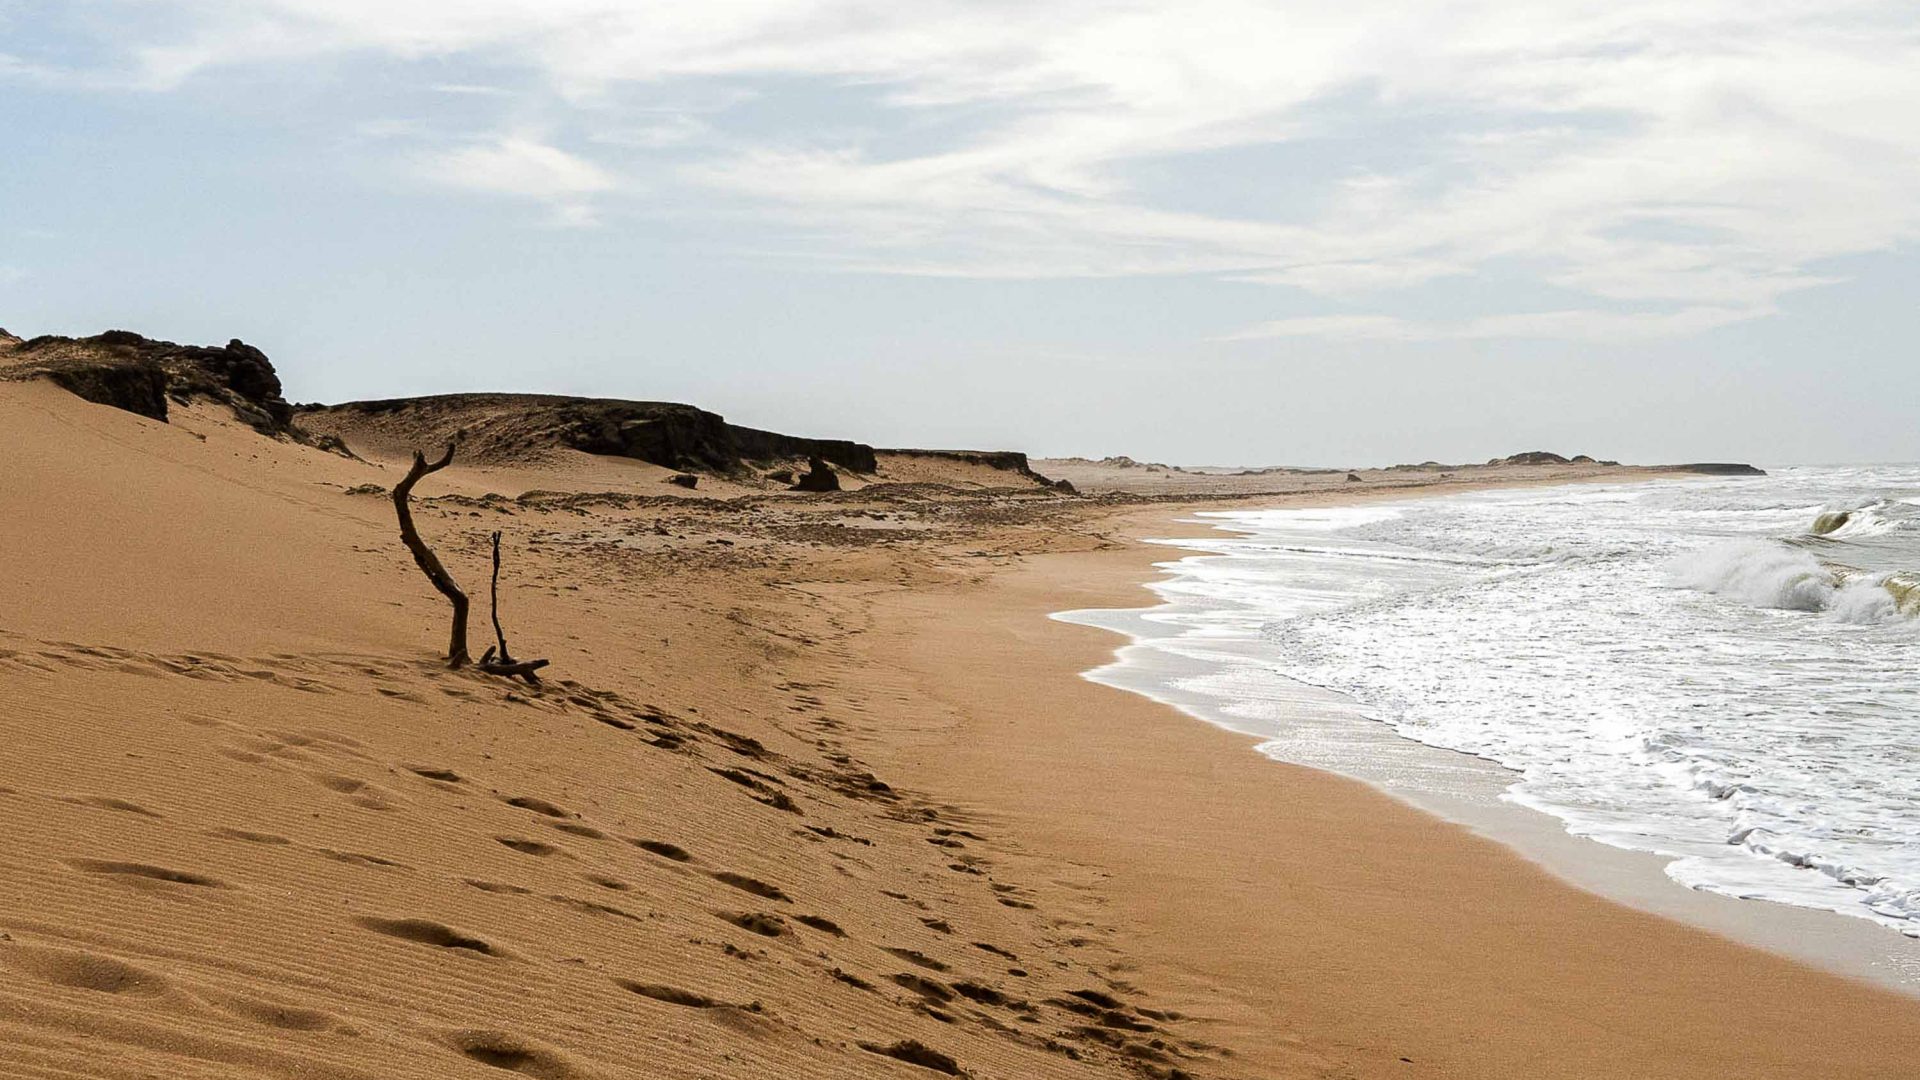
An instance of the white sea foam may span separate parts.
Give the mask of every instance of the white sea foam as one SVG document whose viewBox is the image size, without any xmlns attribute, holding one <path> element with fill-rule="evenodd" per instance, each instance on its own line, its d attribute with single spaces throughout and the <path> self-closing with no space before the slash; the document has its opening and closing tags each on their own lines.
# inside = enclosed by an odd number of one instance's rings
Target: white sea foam
<svg viewBox="0 0 1920 1080">
<path fill-rule="evenodd" d="M 1741 540 L 1720 544 L 1678 558 L 1673 565 L 1673 578 L 1678 584 L 1764 607 L 1813 612 L 1829 610 L 1841 586 L 1833 571 L 1805 550 L 1766 540 Z"/>
<path fill-rule="evenodd" d="M 1769 478 L 1497 492 L 1354 508 L 1205 514 L 1231 531 L 1199 542 L 1210 555 L 1173 563 L 1153 635 L 1132 651 L 1206 660 L 1212 672 L 1173 689 L 1214 703 L 1206 712 L 1232 719 L 1299 697 L 1303 684 L 1344 695 L 1353 710 L 1413 740 L 1484 757 L 1515 770 L 1508 799 L 1559 817 L 1573 834 L 1670 857 L 1669 876 L 1692 887 L 1849 913 L 1920 935 L 1920 681 L 1912 676 L 1920 623 L 1898 600 L 1920 562 L 1920 469 L 1790 470 Z M 1275 755 L 1339 769 L 1339 742 L 1288 738 L 1282 710 L 1266 719 Z M 1847 523 L 1815 536 L 1815 519 L 1837 508 L 1850 511 Z"/>
</svg>

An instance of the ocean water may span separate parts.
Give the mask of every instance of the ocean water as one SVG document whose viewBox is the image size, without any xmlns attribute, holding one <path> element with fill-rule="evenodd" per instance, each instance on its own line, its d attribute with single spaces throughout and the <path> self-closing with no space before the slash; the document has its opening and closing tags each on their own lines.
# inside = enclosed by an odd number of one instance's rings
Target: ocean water
<svg viewBox="0 0 1920 1080">
<path fill-rule="evenodd" d="M 1177 543 L 1208 553 L 1166 565 L 1171 575 L 1154 587 L 1167 602 L 1120 625 L 1096 612 L 1062 617 L 1127 630 L 1136 638 L 1118 666 L 1146 669 L 1173 657 L 1165 690 L 1269 738 L 1264 751 L 1336 770 L 1386 755 L 1399 740 L 1329 738 L 1325 727 L 1288 729 L 1303 700 L 1428 746 L 1467 753 L 1511 769 L 1503 798 L 1556 817 L 1575 836 L 1668 857 L 1667 875 L 1690 888 L 1846 913 L 1920 935 L 1920 466 L 1778 470 L 1766 478 L 1712 478 L 1507 490 L 1334 508 L 1200 514 L 1213 535 Z"/>
</svg>

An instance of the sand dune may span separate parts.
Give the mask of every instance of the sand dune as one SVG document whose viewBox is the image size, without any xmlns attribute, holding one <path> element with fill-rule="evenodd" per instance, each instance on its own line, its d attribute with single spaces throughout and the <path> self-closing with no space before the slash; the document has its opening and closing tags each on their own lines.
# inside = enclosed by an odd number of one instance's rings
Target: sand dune
<svg viewBox="0 0 1920 1080">
<path fill-rule="evenodd" d="M 825 707 L 815 680 L 850 662 L 846 626 L 808 601 L 892 573 L 889 545 L 911 529 L 899 502 L 688 512 L 675 502 L 426 502 L 421 524 L 472 579 L 485 529 L 509 533 L 508 619 L 519 639 L 554 657 L 556 677 L 537 689 L 442 667 L 432 653 L 445 613 L 400 549 L 385 499 L 345 493 L 395 471 L 259 435 L 212 405 L 177 408 L 170 424 L 83 402 L 46 383 L 0 386 L 0 436 L 8 469 L 0 536 L 13 568 L 0 587 L 0 712 L 9 752 L 0 768 L 0 803 L 14 826 L 5 853 L 0 1024 L 6 1076 L 451 1076 L 507 1069 L 538 1077 L 901 1075 L 956 1069 L 983 1076 L 1102 1076 L 1135 1053 L 1204 1057 L 1197 1033 L 1107 1001 L 1112 980 L 1061 955 L 1060 931 L 1026 880 L 1032 864 L 973 821 L 871 775 L 857 757 L 859 714 Z M 494 490 L 499 475 L 454 469 L 437 490 Z"/>
</svg>

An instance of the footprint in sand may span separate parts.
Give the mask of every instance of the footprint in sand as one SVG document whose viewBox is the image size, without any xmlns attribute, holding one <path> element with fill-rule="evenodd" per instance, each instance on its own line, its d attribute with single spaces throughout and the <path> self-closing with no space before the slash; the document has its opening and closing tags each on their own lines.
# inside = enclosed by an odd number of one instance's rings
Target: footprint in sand
<svg viewBox="0 0 1920 1080">
<path fill-rule="evenodd" d="M 466 951 L 488 956 L 504 956 L 500 949 L 485 940 L 459 932 L 441 923 L 422 919 L 393 919 L 365 916 L 353 920 L 357 925 L 377 933 L 407 941 L 453 950 Z"/>
<path fill-rule="evenodd" d="M 726 871 L 718 871 L 711 875 L 716 880 L 759 897 L 790 903 L 792 899 L 779 888 L 744 875 Z"/>
<path fill-rule="evenodd" d="M 674 844 L 658 841 L 639 839 L 630 839 L 629 843 L 658 856 L 677 862 L 688 862 L 692 860 L 692 856 L 684 849 Z"/>
<path fill-rule="evenodd" d="M 915 950 L 902 948 L 886 947 L 884 951 L 915 964 L 930 970 L 943 972 L 948 970 L 948 965 Z"/>
<path fill-rule="evenodd" d="M 321 774 L 314 778 L 325 788 L 348 796 L 352 802 L 367 809 L 385 811 L 394 809 L 403 802 L 397 795 L 377 785 L 361 779 L 337 774 Z"/>
<path fill-rule="evenodd" d="M 449 1033 L 446 1040 L 452 1048 L 469 1059 L 495 1068 L 534 1077 L 538 1080 L 582 1080 L 586 1075 L 559 1054 L 520 1037 L 505 1032 L 469 1029 Z"/>
<path fill-rule="evenodd" d="M 275 834 L 256 832 L 232 828 L 219 828 L 208 831 L 208 835 L 223 839 L 270 846 L 280 846 L 289 845 L 293 842 L 289 838 Z"/>
<path fill-rule="evenodd" d="M 902 973 L 892 976 L 892 981 L 904 988 L 935 1004 L 944 1004 L 952 1001 L 956 996 L 953 991 L 941 982 L 912 973 Z"/>
<path fill-rule="evenodd" d="M 727 922 L 762 936 L 771 937 L 782 937 L 788 932 L 785 922 L 778 916 L 766 913 L 740 913 L 718 912 L 718 916 Z"/>
<path fill-rule="evenodd" d="M 566 818 L 576 816 L 554 803 L 533 796 L 518 796 L 502 799 L 507 805 L 526 810 L 552 818 Z"/>
<path fill-rule="evenodd" d="M 352 864 L 388 868 L 409 869 L 404 863 L 370 854 L 332 849 L 318 849 L 319 854 L 333 860 Z"/>
<path fill-rule="evenodd" d="M 503 883 L 493 882 L 476 879 L 463 879 L 466 885 L 484 892 L 505 895 L 530 895 L 532 891 L 524 887 Z"/>
<path fill-rule="evenodd" d="M 924 1045 L 914 1040 L 903 1040 L 887 1045 L 863 1041 L 858 1044 L 862 1049 L 875 1054 L 889 1057 L 948 1075 L 963 1075 L 954 1058 Z"/>
<path fill-rule="evenodd" d="M 150 881 L 207 888 L 224 889 L 229 887 L 223 882 L 207 876 L 147 864 L 91 859 L 68 859 L 68 865 L 85 873 L 111 876 L 128 879 L 137 883 Z"/>
<path fill-rule="evenodd" d="M 557 821 L 551 823 L 554 828 L 567 833 L 587 839 L 602 840 L 607 838 L 607 834 L 595 828 L 581 823 L 568 821 Z"/>
<path fill-rule="evenodd" d="M 758 1002 L 742 1006 L 716 1000 L 700 994 L 667 985 L 643 983 L 617 977 L 613 982 L 632 993 L 657 1001 L 687 1008 L 702 1009 L 739 1009 L 751 1012 L 758 1012 L 762 1009 Z"/>
<path fill-rule="evenodd" d="M 113 797 L 86 795 L 59 796 L 59 801 L 70 804 L 109 810 L 151 818 L 160 819 L 163 815 L 130 801 Z"/>
<path fill-rule="evenodd" d="M 16 945 L 0 950 L 0 963 L 52 984 L 100 993 L 141 997 L 159 997 L 169 992 L 171 987 L 167 980 L 154 973 L 106 956 L 84 952 Z"/>
<path fill-rule="evenodd" d="M 340 1025 L 339 1017 L 321 1010 L 225 994 L 213 994 L 206 997 L 214 1006 L 233 1014 L 266 1026 L 289 1031 L 328 1031 Z"/>
</svg>

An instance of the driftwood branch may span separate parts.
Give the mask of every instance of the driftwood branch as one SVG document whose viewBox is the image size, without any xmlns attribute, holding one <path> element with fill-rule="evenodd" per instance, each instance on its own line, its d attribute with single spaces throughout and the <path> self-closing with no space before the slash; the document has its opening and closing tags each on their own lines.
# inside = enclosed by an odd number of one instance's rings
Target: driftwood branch
<svg viewBox="0 0 1920 1080">
<path fill-rule="evenodd" d="M 520 662 L 512 658 L 499 616 L 498 590 L 501 561 L 501 532 L 495 531 L 492 535 L 492 570 L 490 600 L 490 614 L 498 645 L 489 647 L 479 663 L 480 668 L 488 673 L 505 677 L 520 677 L 530 684 L 537 685 L 539 681 L 536 671 L 549 665 L 549 661 L 542 659 Z"/>
<path fill-rule="evenodd" d="M 470 662 L 467 644 L 469 600 L 442 564 L 435 553 L 420 537 L 410 511 L 410 493 L 420 479 L 451 464 L 456 447 L 450 443 L 441 459 L 430 463 L 416 450 L 409 474 L 395 486 L 392 493 L 402 538 L 419 567 L 436 589 L 448 599 L 454 609 L 448 655 L 449 666 L 458 670 Z"/>
<path fill-rule="evenodd" d="M 536 685 L 539 681 L 536 672 L 550 664 L 546 658 L 526 661 L 514 662 L 502 662 L 495 660 L 483 661 L 479 666 L 481 670 L 491 674 L 506 677 L 520 677 Z"/>
</svg>

